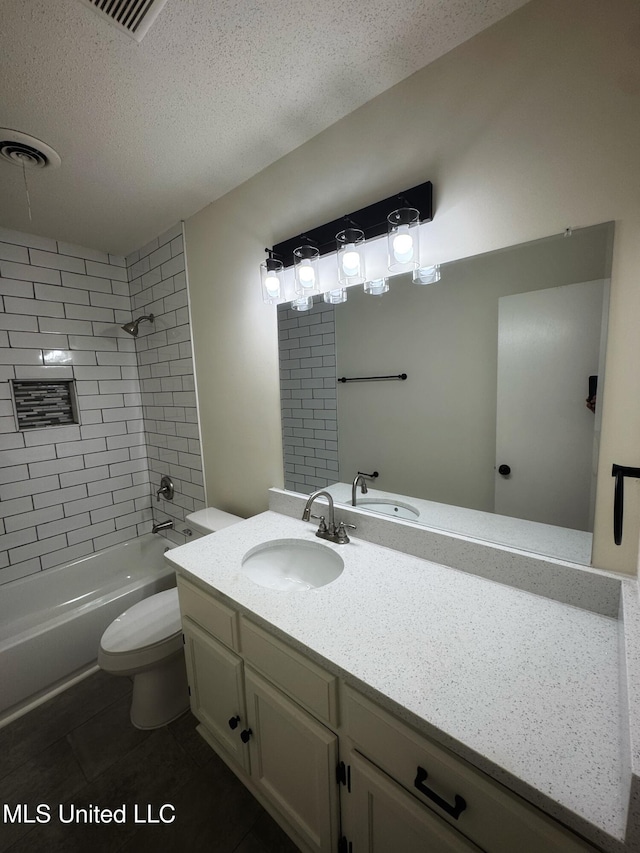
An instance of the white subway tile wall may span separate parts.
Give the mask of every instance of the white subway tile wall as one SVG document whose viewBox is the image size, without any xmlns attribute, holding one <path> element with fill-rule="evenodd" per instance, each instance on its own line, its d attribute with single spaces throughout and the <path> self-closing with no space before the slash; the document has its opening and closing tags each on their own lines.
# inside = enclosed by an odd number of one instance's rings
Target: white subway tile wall
<svg viewBox="0 0 640 853">
<path fill-rule="evenodd" d="M 180 224 L 127 259 L 57 241 L 0 228 L 0 584 L 74 560 L 149 531 L 153 522 L 173 518 L 175 530 L 167 532 L 168 538 L 182 544 L 185 513 L 205 506 L 191 346 L 182 232 Z M 9 380 L 75 380 L 80 424 L 18 431 L 15 423 Z M 155 503 L 155 494 L 162 473 L 168 473 L 176 487 L 175 501 Z M 142 323 L 138 340 L 119 328 L 134 317 L 152 312 L 157 316 L 155 324 Z"/>
<path fill-rule="evenodd" d="M 337 392 L 335 342 L 335 306 L 316 300 L 310 311 L 298 312 L 284 306 L 278 306 L 278 327 L 280 362 L 280 382 L 285 488 L 306 494 L 339 480 L 337 418 Z"/>
<path fill-rule="evenodd" d="M 154 323 L 142 322 L 135 342 L 137 354 L 148 468 L 152 492 L 152 514 L 155 522 L 173 520 L 173 529 L 163 532 L 168 538 L 180 544 L 189 540 L 182 532 L 187 526 L 184 521 L 187 514 L 205 506 L 205 500 L 189 315 L 187 284 L 182 228 L 180 224 L 126 258 L 134 318 L 153 313 Z M 172 480 L 175 490 L 173 501 L 156 498 L 161 478 L 165 473 Z"/>
</svg>

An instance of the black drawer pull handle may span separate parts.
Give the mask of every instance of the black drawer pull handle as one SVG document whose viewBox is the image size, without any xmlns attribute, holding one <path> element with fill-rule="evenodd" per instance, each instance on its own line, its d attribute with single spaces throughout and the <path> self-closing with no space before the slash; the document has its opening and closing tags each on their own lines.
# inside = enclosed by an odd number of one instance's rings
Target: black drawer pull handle
<svg viewBox="0 0 640 853">
<path fill-rule="evenodd" d="M 451 805 L 422 783 L 427 779 L 428 775 L 427 771 L 418 765 L 416 778 L 414 784 L 417 789 L 453 818 L 457 820 L 466 807 L 466 801 L 459 795 L 455 794 L 455 805 Z"/>
<path fill-rule="evenodd" d="M 236 729 L 239 724 L 241 719 L 240 716 L 237 715 L 229 719 L 228 723 L 229 727 L 233 730 Z"/>
<path fill-rule="evenodd" d="M 252 729 L 246 729 L 241 732 L 240 736 L 243 743 L 248 743 L 252 733 Z"/>
</svg>

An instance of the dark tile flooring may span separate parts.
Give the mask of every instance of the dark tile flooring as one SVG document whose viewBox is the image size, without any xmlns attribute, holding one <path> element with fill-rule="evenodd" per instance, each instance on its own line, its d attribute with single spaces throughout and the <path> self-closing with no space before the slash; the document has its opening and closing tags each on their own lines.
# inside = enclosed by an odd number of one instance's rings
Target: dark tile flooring
<svg viewBox="0 0 640 853">
<path fill-rule="evenodd" d="M 129 721 L 131 682 L 99 671 L 0 730 L 0 853 L 160 853 L 294 853 L 298 849 L 195 731 L 196 721 L 189 712 L 167 727 L 148 732 L 136 730 Z M 72 809 L 118 809 L 125 805 L 125 823 L 62 823 L 60 818 L 68 820 Z M 36 805 L 49 805 L 49 823 L 12 822 L 17 804 L 28 804 L 21 817 L 37 818 Z M 173 823 L 150 824 L 148 818 L 158 819 L 161 805 L 170 803 L 176 811 Z M 148 823 L 135 823 L 134 804 L 138 804 L 138 819 Z"/>
</svg>

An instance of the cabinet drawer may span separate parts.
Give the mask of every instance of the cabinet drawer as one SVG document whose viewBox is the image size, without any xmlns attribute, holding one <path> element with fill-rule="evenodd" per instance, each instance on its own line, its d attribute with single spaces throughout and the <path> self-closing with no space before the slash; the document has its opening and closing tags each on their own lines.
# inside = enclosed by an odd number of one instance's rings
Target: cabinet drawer
<svg viewBox="0 0 640 853">
<path fill-rule="evenodd" d="M 302 706 L 320 718 L 336 726 L 338 722 L 337 699 L 337 679 L 245 618 L 241 616 L 241 648 L 244 658 Z"/>
<path fill-rule="evenodd" d="M 420 803 L 384 773 L 354 751 L 348 754 L 350 791 L 344 800 L 345 806 L 342 815 L 343 829 L 348 840 L 353 843 L 354 851 L 397 851 L 401 853 L 424 853 L 431 850 L 440 853 L 483 853 L 478 847 Z"/>
<path fill-rule="evenodd" d="M 179 575 L 177 581 L 181 614 L 188 617 L 230 648 L 237 649 L 238 645 L 237 638 L 238 631 L 237 624 L 238 614 L 231 608 L 218 601 L 212 596 L 202 591 Z"/>
<path fill-rule="evenodd" d="M 344 709 L 347 733 L 355 748 L 458 830 L 483 848 L 494 853 L 580 853 L 595 852 L 592 847 L 497 782 L 447 750 L 422 737 L 357 692 L 346 687 Z"/>
</svg>

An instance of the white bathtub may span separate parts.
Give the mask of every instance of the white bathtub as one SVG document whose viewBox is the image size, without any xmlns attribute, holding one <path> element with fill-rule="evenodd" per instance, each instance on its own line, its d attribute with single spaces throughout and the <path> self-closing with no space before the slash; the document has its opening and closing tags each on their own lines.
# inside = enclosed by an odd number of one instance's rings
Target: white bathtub
<svg viewBox="0 0 640 853">
<path fill-rule="evenodd" d="M 29 708 L 38 700 L 95 668 L 99 642 L 106 627 L 123 611 L 145 597 L 176 585 L 175 573 L 162 556 L 172 544 L 158 535 L 146 534 L 136 539 L 120 544 L 60 567 L 44 571 L 0 586 L 0 725 L 14 718 L 20 710 Z"/>
</svg>

